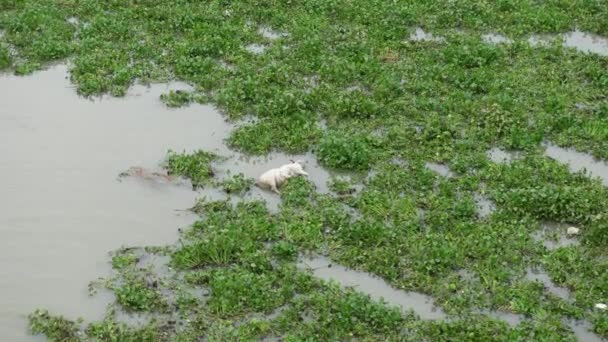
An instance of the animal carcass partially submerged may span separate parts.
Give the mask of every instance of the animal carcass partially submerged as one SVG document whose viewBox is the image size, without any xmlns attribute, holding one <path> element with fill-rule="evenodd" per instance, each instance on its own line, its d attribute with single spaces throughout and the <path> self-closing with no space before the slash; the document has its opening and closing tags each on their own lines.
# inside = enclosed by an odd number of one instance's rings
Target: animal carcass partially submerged
<svg viewBox="0 0 608 342">
<path fill-rule="evenodd" d="M 125 177 L 130 177 L 128 176 L 140 178 L 146 180 L 168 182 L 172 182 L 175 178 L 164 173 L 152 171 L 139 166 L 135 166 L 130 168 L 126 171 L 119 174 L 119 179 Z"/>
<path fill-rule="evenodd" d="M 262 188 L 270 189 L 276 193 L 280 193 L 278 189 L 286 180 L 295 176 L 301 175 L 308 176 L 308 173 L 304 171 L 303 166 L 301 161 L 291 161 L 291 163 L 283 165 L 283 166 L 269 170 L 263 173 L 259 178 L 256 183 L 256 185 Z"/>
</svg>

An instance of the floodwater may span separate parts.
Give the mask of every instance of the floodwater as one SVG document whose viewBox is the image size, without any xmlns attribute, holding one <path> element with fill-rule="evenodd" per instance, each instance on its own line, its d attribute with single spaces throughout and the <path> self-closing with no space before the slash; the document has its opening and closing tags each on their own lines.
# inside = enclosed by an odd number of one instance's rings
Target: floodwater
<svg viewBox="0 0 608 342">
<path fill-rule="evenodd" d="M 482 40 L 487 43 L 495 44 L 499 44 L 504 43 L 509 44 L 513 42 L 512 40 L 503 35 L 494 33 L 489 33 L 481 36 Z"/>
<path fill-rule="evenodd" d="M 592 333 L 593 328 L 592 324 L 585 320 L 566 320 L 566 324 L 571 328 L 578 341 L 585 342 L 597 342 L 606 341 L 605 339 L 593 332 Z"/>
<path fill-rule="evenodd" d="M 211 143 L 213 131 L 227 128 L 210 106 L 200 106 L 174 112 L 165 108 L 157 98 L 163 91 L 185 85 L 135 87 L 127 99 L 105 99 L 94 101 L 79 98 L 67 79 L 66 66 L 57 66 L 29 77 L 0 76 L 2 103 L 0 111 L 0 175 L 3 180 L 0 195 L 0 293 L 0 341 L 32 340 L 27 334 L 25 315 L 37 308 L 46 308 L 73 318 L 80 313 L 87 318 L 100 318 L 109 297 L 102 300 L 88 299 L 87 282 L 108 274 L 109 268 L 107 253 L 124 245 L 156 245 L 175 241 L 178 227 L 189 225 L 195 217 L 184 213 L 177 215 L 176 209 L 187 207 L 195 200 L 196 194 L 186 187 L 178 187 L 135 179 L 117 181 L 117 174 L 135 165 L 154 167 L 163 159 L 167 149 L 190 149 Z"/>
<path fill-rule="evenodd" d="M 532 238 L 537 242 L 541 242 L 545 248 L 552 250 L 563 247 L 575 246 L 579 244 L 578 240 L 573 236 L 571 237 L 566 234 L 567 228 L 572 226 L 564 223 L 546 222 L 541 222 L 541 228 L 532 234 Z"/>
<path fill-rule="evenodd" d="M 435 307 L 431 297 L 415 292 L 409 292 L 396 289 L 391 286 L 382 279 L 376 276 L 367 273 L 349 269 L 343 266 L 333 263 L 328 259 L 324 257 L 316 257 L 312 258 L 304 259 L 297 265 L 302 268 L 310 268 L 315 276 L 325 280 L 333 280 L 345 287 L 352 287 L 357 291 L 370 295 L 371 299 L 378 300 L 382 298 L 391 305 L 398 306 L 405 310 L 412 310 L 423 319 L 442 319 L 446 318 L 446 314 L 439 308 Z"/>
<path fill-rule="evenodd" d="M 75 319 L 79 314 L 88 320 L 101 318 L 111 296 L 88 297 L 87 286 L 90 281 L 110 273 L 108 252 L 124 246 L 165 245 L 176 241 L 178 228 L 187 226 L 195 220 L 195 216 L 178 209 L 188 208 L 209 189 L 193 192 L 191 187 L 133 177 L 117 178 L 118 174 L 134 166 L 157 170 L 168 149 L 191 151 L 202 148 L 230 158 L 216 167 L 220 177 L 241 172 L 250 177 L 256 177 L 267 169 L 280 166 L 290 159 L 303 159 L 311 179 L 321 192 L 328 192 L 326 182 L 332 176 L 320 167 L 311 154 L 296 156 L 275 154 L 262 158 L 246 158 L 227 149 L 224 140 L 234 126 L 224 121 L 222 115 L 211 106 L 195 105 L 179 109 L 169 109 L 160 102 L 159 95 L 171 89 L 188 89 L 186 84 L 134 86 L 124 99 L 105 97 L 94 100 L 80 99 L 67 78 L 67 66 L 59 65 L 27 77 L 0 75 L 1 108 L 0 113 L 0 175 L 4 180 L 0 194 L 0 293 L 0 341 L 26 341 L 35 339 L 27 334 L 25 315 L 40 307 Z M 266 200 L 271 208 L 278 205 L 280 197 L 255 187 L 247 197 Z"/>
<path fill-rule="evenodd" d="M 425 41 L 440 42 L 444 42 L 445 38 L 438 36 L 434 36 L 433 34 L 425 32 L 422 28 L 418 27 L 416 27 L 414 31 L 410 36 L 410 40 L 413 41 Z"/>
<path fill-rule="evenodd" d="M 562 34 L 557 35 L 553 34 L 549 34 L 533 35 L 528 38 L 528 42 L 532 45 L 542 45 L 547 44 L 559 36 L 564 39 L 564 46 L 574 48 L 580 52 L 589 53 L 593 53 L 604 56 L 608 55 L 608 38 L 593 34 L 577 30 Z M 485 42 L 493 44 L 499 44 L 504 43 L 509 44 L 514 41 L 503 35 L 495 33 L 489 33 L 481 36 Z"/>
<path fill-rule="evenodd" d="M 549 43 L 557 37 L 562 37 L 564 40 L 564 46 L 574 48 L 580 52 L 589 53 L 594 53 L 600 55 L 608 55 L 608 39 L 597 35 L 576 30 L 560 35 L 534 35 L 529 38 L 528 42 L 533 45 L 541 45 Z"/>
<path fill-rule="evenodd" d="M 258 29 L 258 33 L 265 38 L 270 40 L 274 40 L 287 36 L 287 34 L 283 32 L 279 32 L 272 29 L 268 27 L 261 27 Z"/>
<path fill-rule="evenodd" d="M 245 47 L 245 48 L 247 51 L 253 54 L 262 54 L 266 50 L 266 46 L 259 44 L 250 44 Z"/>
<path fill-rule="evenodd" d="M 566 301 L 570 299 L 570 291 L 566 288 L 560 287 L 555 284 L 552 280 L 548 273 L 541 269 L 535 269 L 529 268 L 526 272 L 526 279 L 533 281 L 537 281 L 542 283 L 547 291 L 552 294 Z"/>
<path fill-rule="evenodd" d="M 600 36 L 583 32 L 576 30 L 577 31 L 570 32 L 564 35 L 564 42 L 565 46 L 572 47 L 582 52 L 591 53 L 595 53 L 601 55 L 608 55 L 608 39 Z"/>
<path fill-rule="evenodd" d="M 582 153 L 570 148 L 563 148 L 553 144 L 549 143 L 545 145 L 546 148 L 545 155 L 560 162 L 568 165 L 569 169 L 573 172 L 577 172 L 583 170 L 587 170 L 592 177 L 598 177 L 606 187 L 608 184 L 608 163 L 595 159 L 591 154 Z"/>
<path fill-rule="evenodd" d="M 499 310 L 491 311 L 483 310 L 479 312 L 486 315 L 487 315 L 493 318 L 505 321 L 509 326 L 514 327 L 526 320 L 525 316 L 521 314 L 513 313 Z"/>
<path fill-rule="evenodd" d="M 447 165 L 430 162 L 427 162 L 425 165 L 428 169 L 435 172 L 444 177 L 449 178 L 453 177 L 454 175 L 453 173 Z"/>
<path fill-rule="evenodd" d="M 492 162 L 500 164 L 508 164 L 512 162 L 513 160 L 517 158 L 517 156 L 516 152 L 510 151 L 506 151 L 502 149 L 495 147 L 487 151 L 486 155 Z"/>
<path fill-rule="evenodd" d="M 476 204 L 477 210 L 477 212 L 480 218 L 484 218 L 489 216 L 494 212 L 496 208 L 494 202 L 489 199 L 483 195 L 475 192 L 474 196 L 474 200 Z"/>
</svg>

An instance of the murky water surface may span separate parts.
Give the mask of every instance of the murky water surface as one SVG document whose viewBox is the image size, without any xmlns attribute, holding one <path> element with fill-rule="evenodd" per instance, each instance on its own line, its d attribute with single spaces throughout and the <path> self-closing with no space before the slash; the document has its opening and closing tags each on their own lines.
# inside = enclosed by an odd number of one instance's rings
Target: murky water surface
<svg viewBox="0 0 608 342">
<path fill-rule="evenodd" d="M 560 37 L 564 39 L 564 46 L 574 48 L 585 53 L 594 53 L 600 55 L 608 55 L 608 39 L 597 35 L 576 30 L 576 31 L 569 32 L 561 35 L 534 35 L 529 38 L 528 42 L 533 45 L 543 45 L 548 44 L 557 37 Z"/>
<path fill-rule="evenodd" d="M 81 314 L 86 319 L 99 319 L 111 297 L 88 298 L 87 283 L 109 273 L 108 252 L 124 245 L 163 245 L 176 241 L 178 228 L 191 224 L 196 218 L 187 212 L 177 210 L 191 207 L 197 198 L 212 194 L 223 199 L 226 195 L 220 191 L 205 189 L 195 193 L 190 187 L 169 182 L 133 177 L 117 178 L 118 174 L 134 166 L 158 171 L 168 149 L 192 151 L 201 148 L 230 158 L 216 167 L 219 178 L 242 172 L 248 177 L 257 177 L 265 170 L 285 164 L 291 159 L 303 159 L 311 178 L 320 192 L 326 192 L 330 174 L 319 166 L 311 154 L 296 156 L 275 154 L 262 158 L 247 158 L 226 148 L 224 141 L 233 127 L 211 106 L 195 105 L 180 109 L 168 109 L 159 100 L 159 95 L 171 89 L 189 89 L 185 84 L 134 86 L 123 99 L 105 97 L 94 100 L 79 98 L 68 80 L 66 66 L 57 66 L 29 77 L 0 76 L 2 103 L 0 114 L 0 174 L 3 180 L 0 195 L 0 292 L 0 341 L 32 340 L 27 334 L 25 315 L 39 307 L 74 318 Z M 270 208 L 276 209 L 280 200 L 277 195 L 255 188 L 245 197 L 265 200 Z"/>
<path fill-rule="evenodd" d="M 251 53 L 256 54 L 263 54 L 267 47 L 263 45 L 259 44 L 250 44 L 246 46 L 245 49 Z"/>
<path fill-rule="evenodd" d="M 476 204 L 477 210 L 477 212 L 480 218 L 484 218 L 489 216 L 494 212 L 496 208 L 494 202 L 489 199 L 483 195 L 475 192 L 474 196 L 474 200 Z"/>
<path fill-rule="evenodd" d="M 601 342 L 606 340 L 601 337 L 593 332 L 592 333 L 593 328 L 592 324 L 585 320 L 577 321 L 571 320 L 566 321 L 567 325 L 571 328 L 578 341 L 583 342 Z"/>
<path fill-rule="evenodd" d="M 564 43 L 566 46 L 575 48 L 581 52 L 594 53 L 601 55 L 608 55 L 608 39 L 600 36 L 588 33 L 582 32 L 577 30 L 577 31 L 570 32 L 564 35 Z"/>
<path fill-rule="evenodd" d="M 258 33 L 264 37 L 270 40 L 274 40 L 287 36 L 287 34 L 283 32 L 279 32 L 272 29 L 273 28 L 265 27 L 261 27 L 258 29 Z"/>
<path fill-rule="evenodd" d="M 527 39 L 530 44 L 536 46 L 549 44 L 557 38 L 563 38 L 564 42 L 564 46 L 574 48 L 580 52 L 589 53 L 593 53 L 604 56 L 608 54 L 608 38 L 577 30 L 562 34 L 546 34 L 532 35 Z M 499 44 L 504 43 L 508 44 L 513 43 L 513 40 L 503 35 L 495 33 L 489 33 L 481 36 L 485 42 L 493 44 Z"/>
<path fill-rule="evenodd" d="M 430 33 L 426 32 L 421 28 L 419 27 L 418 26 L 410 36 L 410 40 L 413 41 L 428 41 L 441 42 L 445 41 L 445 38 L 438 36 L 436 36 Z"/>
<path fill-rule="evenodd" d="M 562 247 L 566 247 L 578 245 L 579 243 L 575 236 L 567 236 L 567 229 L 570 225 L 561 223 L 549 222 L 541 222 L 541 228 L 532 234 L 533 241 L 541 242 L 547 249 L 552 250 Z"/>
<path fill-rule="evenodd" d="M 592 177 L 598 177 L 606 187 L 608 184 L 608 162 L 597 160 L 589 154 L 578 152 L 576 150 L 568 148 L 563 148 L 553 144 L 549 143 L 545 145 L 546 149 L 545 154 L 549 157 L 562 163 L 567 164 L 571 171 L 576 172 L 583 170 L 587 170 Z"/>
<path fill-rule="evenodd" d="M 486 155 L 492 162 L 500 164 L 507 164 L 518 158 L 518 153 L 517 153 L 513 151 L 506 151 L 502 149 L 495 147 L 487 151 Z"/>
<path fill-rule="evenodd" d="M 454 175 L 455 174 L 451 171 L 449 167 L 443 164 L 440 164 L 431 162 L 427 162 L 425 165 L 428 169 L 435 172 L 444 177 L 449 178 L 453 177 Z"/>
<path fill-rule="evenodd" d="M 367 294 L 373 299 L 378 300 L 382 298 L 391 305 L 399 306 L 404 310 L 412 310 L 423 319 L 442 319 L 446 317 L 445 313 L 438 308 L 435 308 L 431 297 L 415 292 L 402 291 L 394 288 L 380 278 L 370 274 L 346 268 L 346 267 L 333 263 L 329 259 L 322 257 L 316 257 L 302 260 L 298 266 L 302 268 L 310 268 L 315 276 L 325 280 L 333 280 L 345 287 L 352 287 L 357 291 Z"/>
<path fill-rule="evenodd" d="M 504 43 L 509 44 L 513 42 L 512 40 L 503 35 L 494 33 L 489 33 L 481 36 L 482 40 L 487 43 L 498 44 Z"/>
<path fill-rule="evenodd" d="M 187 188 L 135 179 L 116 180 L 118 173 L 135 165 L 154 167 L 163 159 L 168 148 L 190 150 L 200 146 L 221 147 L 214 135 L 222 136 L 228 127 L 210 106 L 195 106 L 182 110 L 168 110 L 158 101 L 158 96 L 169 89 L 184 87 L 180 84 L 145 87 L 134 87 L 126 99 L 105 99 L 93 101 L 79 98 L 67 79 L 66 66 L 57 66 L 29 77 L 1 76 L 0 81 L 1 104 L 0 111 L 0 174 L 3 180 L 0 195 L 0 293 L 0 341 L 29 340 L 24 316 L 39 306 L 72 317 L 81 314 L 88 318 L 99 318 L 108 300 L 89 299 L 87 295 L 87 282 L 109 273 L 107 252 L 125 245 L 167 244 L 175 240 L 177 228 L 191 223 L 195 217 L 186 213 L 177 214 L 176 209 L 190 206 L 198 195 Z"/>
<path fill-rule="evenodd" d="M 566 288 L 558 286 L 552 281 L 548 273 L 541 269 L 536 269 L 528 268 L 526 274 L 526 279 L 533 281 L 537 281 L 542 283 L 547 291 L 552 294 L 564 300 L 569 300 L 570 296 L 570 291 Z"/>
</svg>

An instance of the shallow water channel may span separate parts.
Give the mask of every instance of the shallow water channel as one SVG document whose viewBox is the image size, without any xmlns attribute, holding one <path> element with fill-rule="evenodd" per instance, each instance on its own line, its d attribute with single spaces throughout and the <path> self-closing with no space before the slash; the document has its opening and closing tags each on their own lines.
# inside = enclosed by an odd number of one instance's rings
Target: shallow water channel
<svg viewBox="0 0 608 342">
<path fill-rule="evenodd" d="M 227 149 L 223 141 L 234 126 L 226 122 L 220 113 L 211 106 L 195 105 L 180 109 L 169 109 L 159 101 L 159 95 L 171 89 L 188 89 L 186 84 L 154 85 L 150 87 L 133 86 L 125 98 L 106 97 L 90 100 L 79 97 L 67 77 L 67 67 L 61 64 L 27 77 L 0 75 L 0 176 L 3 180 L 0 193 L 0 312 L 0 341 L 33 340 L 27 333 L 25 315 L 39 307 L 74 318 L 82 314 L 86 320 L 102 318 L 105 307 L 112 298 L 102 296 L 88 297 L 87 283 L 110 272 L 108 252 L 124 245 L 164 245 L 176 241 L 178 228 L 191 224 L 196 217 L 179 209 L 190 208 L 199 197 L 226 198 L 226 194 L 213 190 L 192 191 L 190 186 L 129 177 L 118 181 L 117 175 L 133 166 L 157 170 L 168 149 L 192 151 L 201 148 L 231 158 L 216 167 L 219 178 L 239 172 L 254 178 L 269 168 L 279 166 L 294 158 L 302 159 L 319 191 L 326 192 L 330 174 L 318 166 L 312 155 L 293 156 L 274 154 L 267 158 L 246 158 Z M 255 188 L 248 197 L 265 199 L 270 208 L 276 210 L 279 201 L 278 196 Z"/>
<path fill-rule="evenodd" d="M 432 298 L 423 294 L 415 292 L 409 292 L 396 289 L 380 278 L 367 273 L 349 269 L 341 265 L 333 263 L 325 257 L 303 258 L 298 266 L 303 269 L 310 269 L 315 276 L 327 281 L 335 281 L 339 284 L 345 287 L 351 287 L 355 290 L 370 295 L 371 299 L 378 300 L 382 299 L 391 305 L 397 306 L 406 312 L 412 310 L 423 319 L 442 319 L 446 318 L 446 314 L 439 308 L 434 306 Z"/>
</svg>

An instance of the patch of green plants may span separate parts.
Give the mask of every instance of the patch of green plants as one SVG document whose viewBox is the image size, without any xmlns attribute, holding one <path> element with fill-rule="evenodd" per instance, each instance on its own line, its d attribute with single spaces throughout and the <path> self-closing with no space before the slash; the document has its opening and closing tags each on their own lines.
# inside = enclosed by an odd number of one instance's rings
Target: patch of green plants
<svg viewBox="0 0 608 342">
<path fill-rule="evenodd" d="M 193 187 L 201 187 L 209 183 L 214 175 L 214 172 L 211 163 L 220 157 L 212 153 L 200 150 L 190 154 L 186 153 L 177 153 L 169 150 L 166 161 L 166 166 L 170 175 L 179 175 L 188 178 L 192 183 Z"/>
<path fill-rule="evenodd" d="M 154 290 L 154 285 L 148 283 L 143 279 L 134 279 L 114 289 L 118 303 L 127 310 L 138 311 L 148 311 L 160 308 L 164 306 L 161 296 L 155 288 Z"/>
<path fill-rule="evenodd" d="M 80 329 L 78 322 L 72 321 L 67 319 L 62 316 L 54 316 L 45 310 L 37 310 L 28 315 L 30 331 L 34 334 L 40 334 L 45 336 L 52 341 L 64 341 L 68 342 L 79 341 L 81 340 Z"/>
<path fill-rule="evenodd" d="M 334 178 L 329 181 L 328 182 L 328 186 L 330 190 L 334 192 L 338 195 L 340 196 L 344 196 L 353 194 L 356 190 L 348 179 L 340 178 Z"/>
<path fill-rule="evenodd" d="M 127 252 L 128 253 L 121 253 L 116 255 L 112 257 L 112 265 L 113 269 L 118 270 L 133 266 L 137 263 L 139 259 L 135 254 Z"/>
<path fill-rule="evenodd" d="M 8 68 L 12 65 L 12 58 L 11 58 L 9 50 L 5 47 L 0 45 L 0 70 L 4 70 Z"/>
<path fill-rule="evenodd" d="M 367 136 L 360 134 L 350 134 L 347 132 L 330 132 L 322 138 L 316 151 L 319 160 L 325 165 L 329 167 L 349 170 L 362 171 L 368 170 L 374 162 L 374 157 L 375 153 L 373 144 Z"/>
<path fill-rule="evenodd" d="M 179 90 L 174 91 L 170 91 L 169 93 L 160 95 L 160 98 L 167 106 L 175 108 L 177 107 L 181 107 L 190 103 L 193 99 L 192 93 L 185 91 Z"/>
<path fill-rule="evenodd" d="M 237 173 L 239 174 L 234 175 L 230 178 L 228 178 L 219 183 L 219 184 L 223 189 L 226 193 L 231 194 L 238 194 L 236 195 L 242 194 L 250 190 L 254 183 L 254 179 L 245 177 L 245 175 L 241 173 Z"/>
</svg>

